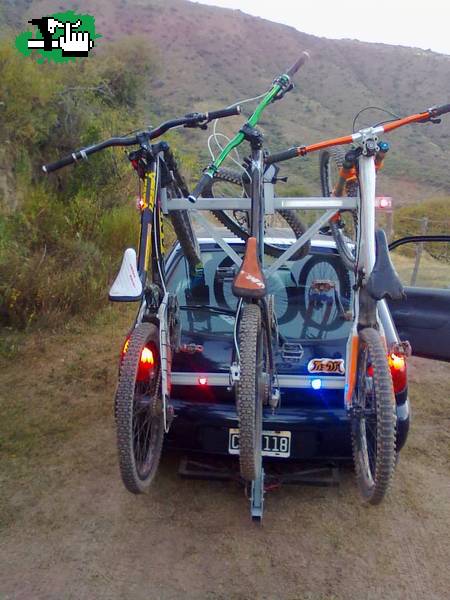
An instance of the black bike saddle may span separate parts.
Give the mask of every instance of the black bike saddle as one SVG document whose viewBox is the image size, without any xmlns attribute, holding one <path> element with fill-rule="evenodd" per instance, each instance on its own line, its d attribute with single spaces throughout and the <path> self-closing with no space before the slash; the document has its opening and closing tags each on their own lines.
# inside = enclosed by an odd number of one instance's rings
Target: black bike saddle
<svg viewBox="0 0 450 600">
<path fill-rule="evenodd" d="M 375 264 L 367 283 L 366 288 L 370 296 L 377 301 L 387 298 L 394 300 L 398 300 L 406 298 L 403 286 L 391 260 L 386 236 L 384 230 L 378 228 L 375 233 L 376 245 L 376 259 Z"/>
</svg>

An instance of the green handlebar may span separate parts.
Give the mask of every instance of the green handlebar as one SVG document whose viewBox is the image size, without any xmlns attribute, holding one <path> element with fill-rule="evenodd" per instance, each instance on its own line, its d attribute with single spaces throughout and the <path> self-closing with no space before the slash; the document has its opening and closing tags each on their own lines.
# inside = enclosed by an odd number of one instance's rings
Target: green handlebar
<svg viewBox="0 0 450 600">
<path fill-rule="evenodd" d="M 240 130 L 229 142 L 218 156 L 205 171 L 210 177 L 213 177 L 215 173 L 230 153 L 244 141 L 244 135 Z M 282 89 L 283 85 L 277 82 L 272 87 L 258 105 L 246 123 L 253 128 L 259 121 L 264 110 L 273 100 Z M 282 75 L 279 79 L 285 85 L 289 83 L 289 77 L 286 75 Z"/>
<path fill-rule="evenodd" d="M 259 121 L 263 112 L 268 105 L 277 98 L 278 94 L 284 90 L 288 91 L 290 88 L 291 77 L 295 74 L 300 67 L 309 57 L 308 53 L 303 52 L 300 58 L 287 72 L 276 79 L 271 88 L 260 102 L 247 122 L 246 125 L 250 127 L 255 127 Z M 201 179 L 193 191 L 187 198 L 194 204 L 197 199 L 205 188 L 208 182 L 212 179 L 219 168 L 224 161 L 234 149 L 238 147 L 245 139 L 245 135 L 241 129 L 228 143 L 218 156 L 204 171 Z"/>
</svg>

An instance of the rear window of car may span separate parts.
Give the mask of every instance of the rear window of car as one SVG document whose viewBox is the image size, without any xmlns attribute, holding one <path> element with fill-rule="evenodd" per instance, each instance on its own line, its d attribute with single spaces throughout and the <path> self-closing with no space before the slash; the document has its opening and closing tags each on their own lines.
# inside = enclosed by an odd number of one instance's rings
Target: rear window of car
<svg viewBox="0 0 450 600">
<path fill-rule="evenodd" d="M 347 271 L 332 248 L 313 246 L 310 254 L 300 260 L 290 261 L 268 279 L 268 293 L 273 295 L 280 334 L 287 340 L 297 341 L 342 339 L 348 336 L 351 325 L 349 318 L 353 300 L 353 275 Z M 181 252 L 177 251 L 169 269 L 168 288 L 175 294 L 182 309 L 182 330 L 210 334 L 232 334 L 238 299 L 233 295 L 231 287 L 237 268 L 221 248 L 210 244 L 208 249 L 202 252 L 204 271 L 204 281 L 195 280 L 189 276 L 188 264 Z M 238 254 L 243 254 L 243 245 L 237 244 L 232 246 Z M 275 260 L 267 256 L 265 266 Z"/>
</svg>

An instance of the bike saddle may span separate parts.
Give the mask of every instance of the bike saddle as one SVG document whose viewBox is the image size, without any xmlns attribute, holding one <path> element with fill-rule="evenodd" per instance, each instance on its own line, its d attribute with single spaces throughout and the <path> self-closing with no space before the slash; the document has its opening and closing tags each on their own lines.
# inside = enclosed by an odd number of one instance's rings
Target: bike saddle
<svg viewBox="0 0 450 600">
<path fill-rule="evenodd" d="M 233 282 L 232 287 L 233 294 L 238 297 L 257 299 L 264 297 L 266 294 L 266 281 L 260 265 L 257 253 L 256 237 L 251 237 L 247 239 L 245 255 L 240 268 Z"/>
<path fill-rule="evenodd" d="M 376 247 L 376 261 L 366 286 L 367 291 L 372 298 L 377 301 L 387 298 L 394 300 L 398 300 L 406 298 L 403 286 L 391 260 L 386 236 L 384 230 L 378 228 L 375 233 Z"/>
</svg>

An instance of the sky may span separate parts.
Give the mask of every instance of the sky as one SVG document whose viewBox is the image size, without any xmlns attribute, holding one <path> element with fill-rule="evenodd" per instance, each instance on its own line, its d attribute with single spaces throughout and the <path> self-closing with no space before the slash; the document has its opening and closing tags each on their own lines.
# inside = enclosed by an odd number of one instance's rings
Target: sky
<svg viewBox="0 0 450 600">
<path fill-rule="evenodd" d="M 223 7 L 239 9 L 249 14 L 292 26 L 300 31 L 321 37 L 334 38 L 347 38 L 370 42 L 377 42 L 416 47 L 450 55 L 450 0 L 313 0 L 200 0 L 201 3 Z"/>
</svg>

